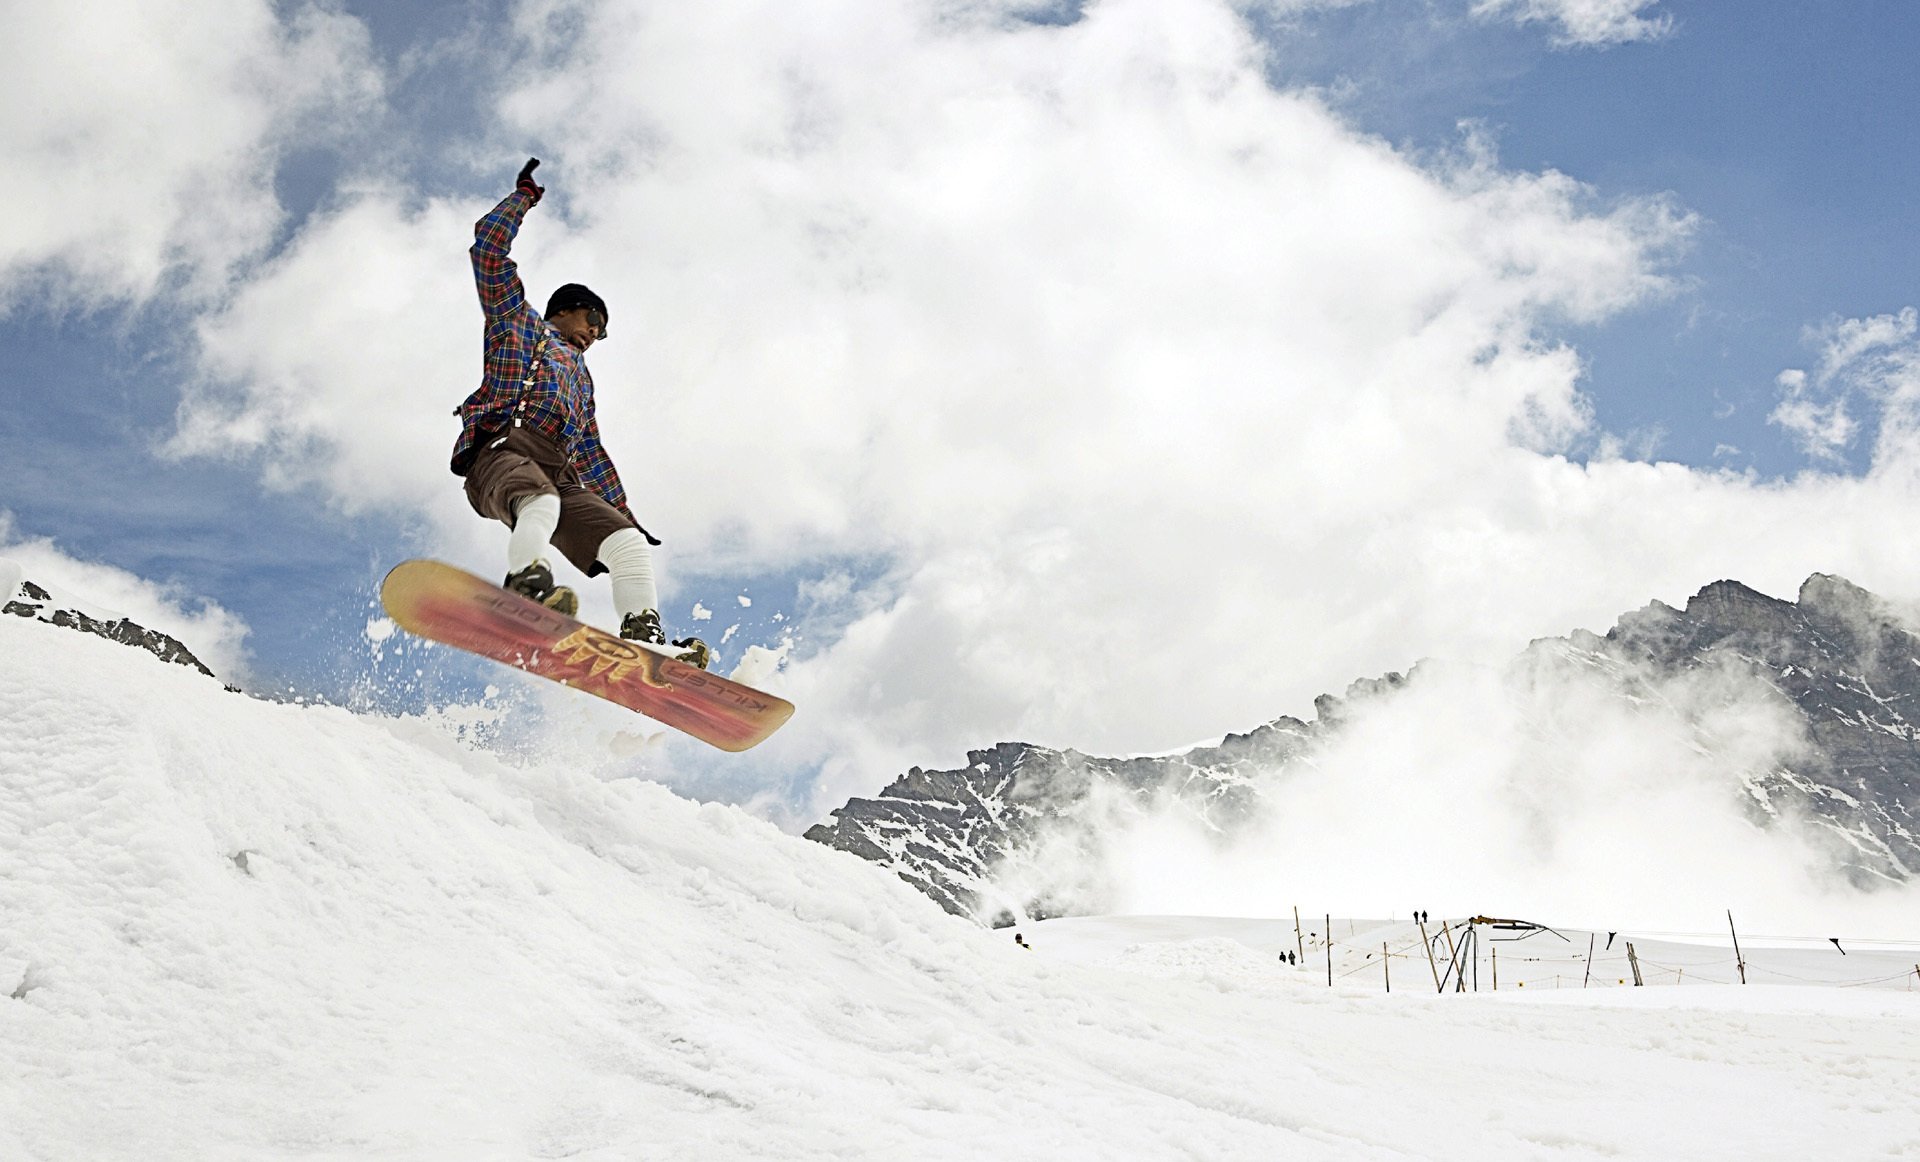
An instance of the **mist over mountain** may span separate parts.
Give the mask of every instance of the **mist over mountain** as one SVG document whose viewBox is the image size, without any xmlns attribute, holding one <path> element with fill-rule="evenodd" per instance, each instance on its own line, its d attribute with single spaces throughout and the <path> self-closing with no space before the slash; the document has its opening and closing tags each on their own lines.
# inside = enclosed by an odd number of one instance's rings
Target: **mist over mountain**
<svg viewBox="0 0 1920 1162">
<path fill-rule="evenodd" d="M 1603 636 L 1586 631 L 1535 641 L 1499 672 L 1432 661 L 1317 698 L 1311 722 L 1284 715 L 1213 744 L 1161 756 L 1103 757 L 1010 741 L 973 751 L 962 769 L 907 771 L 875 797 L 852 799 L 806 837 L 883 864 L 950 910 L 989 922 L 1178 905 L 1193 910 L 1199 893 L 1242 914 L 1276 914 L 1307 885 L 1327 885 L 1330 866 L 1378 862 L 1399 890 L 1455 872 L 1476 892 L 1528 896 L 1531 878 L 1627 883 L 1666 874 L 1677 883 L 1786 884 L 1782 890 L 1863 893 L 1909 882 L 1920 865 L 1920 759 L 1912 711 L 1920 692 L 1920 643 L 1896 609 L 1841 578 L 1815 574 L 1786 602 L 1728 580 L 1707 585 L 1680 610 L 1657 601 L 1624 616 Z"/>
</svg>

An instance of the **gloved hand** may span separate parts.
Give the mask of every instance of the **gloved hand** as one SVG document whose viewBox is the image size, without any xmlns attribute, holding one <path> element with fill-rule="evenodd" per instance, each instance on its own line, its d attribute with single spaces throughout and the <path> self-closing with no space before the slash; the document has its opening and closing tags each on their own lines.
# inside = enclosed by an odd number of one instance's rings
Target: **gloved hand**
<svg viewBox="0 0 1920 1162">
<path fill-rule="evenodd" d="M 537 204 L 544 193 L 544 187 L 536 184 L 532 177 L 533 171 L 540 163 L 538 158 L 530 158 L 519 173 L 516 183 L 516 188 L 528 195 L 531 204 Z"/>
</svg>

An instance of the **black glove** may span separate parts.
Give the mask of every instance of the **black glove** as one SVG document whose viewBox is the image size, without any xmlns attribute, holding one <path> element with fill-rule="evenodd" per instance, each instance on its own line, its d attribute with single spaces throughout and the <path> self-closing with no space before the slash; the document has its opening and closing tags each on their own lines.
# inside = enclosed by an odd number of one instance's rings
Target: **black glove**
<svg viewBox="0 0 1920 1162">
<path fill-rule="evenodd" d="M 531 204 L 537 204 L 545 192 L 543 187 L 534 183 L 532 176 L 533 171 L 540 163 L 538 158 L 530 158 L 517 176 L 516 189 L 527 194 Z"/>
</svg>

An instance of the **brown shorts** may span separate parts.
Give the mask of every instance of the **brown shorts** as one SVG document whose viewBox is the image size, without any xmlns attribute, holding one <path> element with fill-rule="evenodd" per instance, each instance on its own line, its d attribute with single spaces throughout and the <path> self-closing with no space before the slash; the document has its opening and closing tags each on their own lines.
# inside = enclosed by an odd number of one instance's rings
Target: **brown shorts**
<svg viewBox="0 0 1920 1162">
<path fill-rule="evenodd" d="M 482 442 L 465 477 L 465 493 L 473 509 L 483 517 L 514 525 L 514 504 L 529 495 L 556 494 L 561 500 L 561 517 L 551 542 L 574 566 L 591 577 L 607 570 L 596 558 L 599 548 L 610 534 L 639 525 L 584 485 L 564 452 L 526 428 L 511 428 Z M 659 541 L 640 529 L 653 545 Z"/>
</svg>

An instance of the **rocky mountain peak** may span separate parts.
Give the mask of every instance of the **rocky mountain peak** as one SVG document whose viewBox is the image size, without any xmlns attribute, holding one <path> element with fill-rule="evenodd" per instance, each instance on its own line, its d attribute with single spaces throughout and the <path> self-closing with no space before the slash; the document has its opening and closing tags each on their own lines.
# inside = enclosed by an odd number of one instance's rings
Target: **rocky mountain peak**
<svg viewBox="0 0 1920 1162">
<path fill-rule="evenodd" d="M 1800 588 L 1797 601 L 1778 600 L 1731 579 L 1707 584 L 1680 610 L 1657 600 L 1621 616 L 1604 637 L 1584 630 L 1533 642 L 1513 666 L 1589 674 L 1624 705 L 1644 701 L 1648 685 L 1721 668 L 1797 719 L 1803 739 L 1772 767 L 1742 772 L 1743 795 L 1728 803 L 1763 828 L 1790 817 L 1812 820 L 1826 837 L 1837 868 L 1858 886 L 1909 879 L 1920 869 L 1920 642 L 1877 596 L 1839 577 L 1815 573 Z M 1218 742 L 1169 755 L 1106 758 L 1009 742 L 970 752 L 967 767 L 946 771 L 910 770 L 871 799 L 852 799 L 805 835 L 885 865 L 953 911 L 991 921 L 1008 916 L 1009 902 L 1036 918 L 1099 904 L 1097 891 L 1048 879 L 1048 869 L 1075 862 L 1036 860 L 1041 848 L 1096 852 L 1114 804 L 1175 801 L 1224 835 L 1286 787 L 1280 773 L 1338 739 L 1360 704 L 1390 699 L 1436 672 L 1429 662 L 1407 673 L 1355 681 L 1342 696 L 1321 695 L 1311 724 L 1285 716 Z M 1703 732 L 1697 745 L 1716 745 L 1711 732 Z"/>
<path fill-rule="evenodd" d="M 164 662 L 189 666 L 210 677 L 216 677 L 211 669 L 201 662 L 184 643 L 165 633 L 147 629 L 124 617 L 100 616 L 81 607 L 80 603 L 70 600 L 57 600 L 50 591 L 30 580 L 21 579 L 1 608 L 0 613 L 43 621 L 58 626 L 92 634 L 151 653 Z"/>
</svg>

